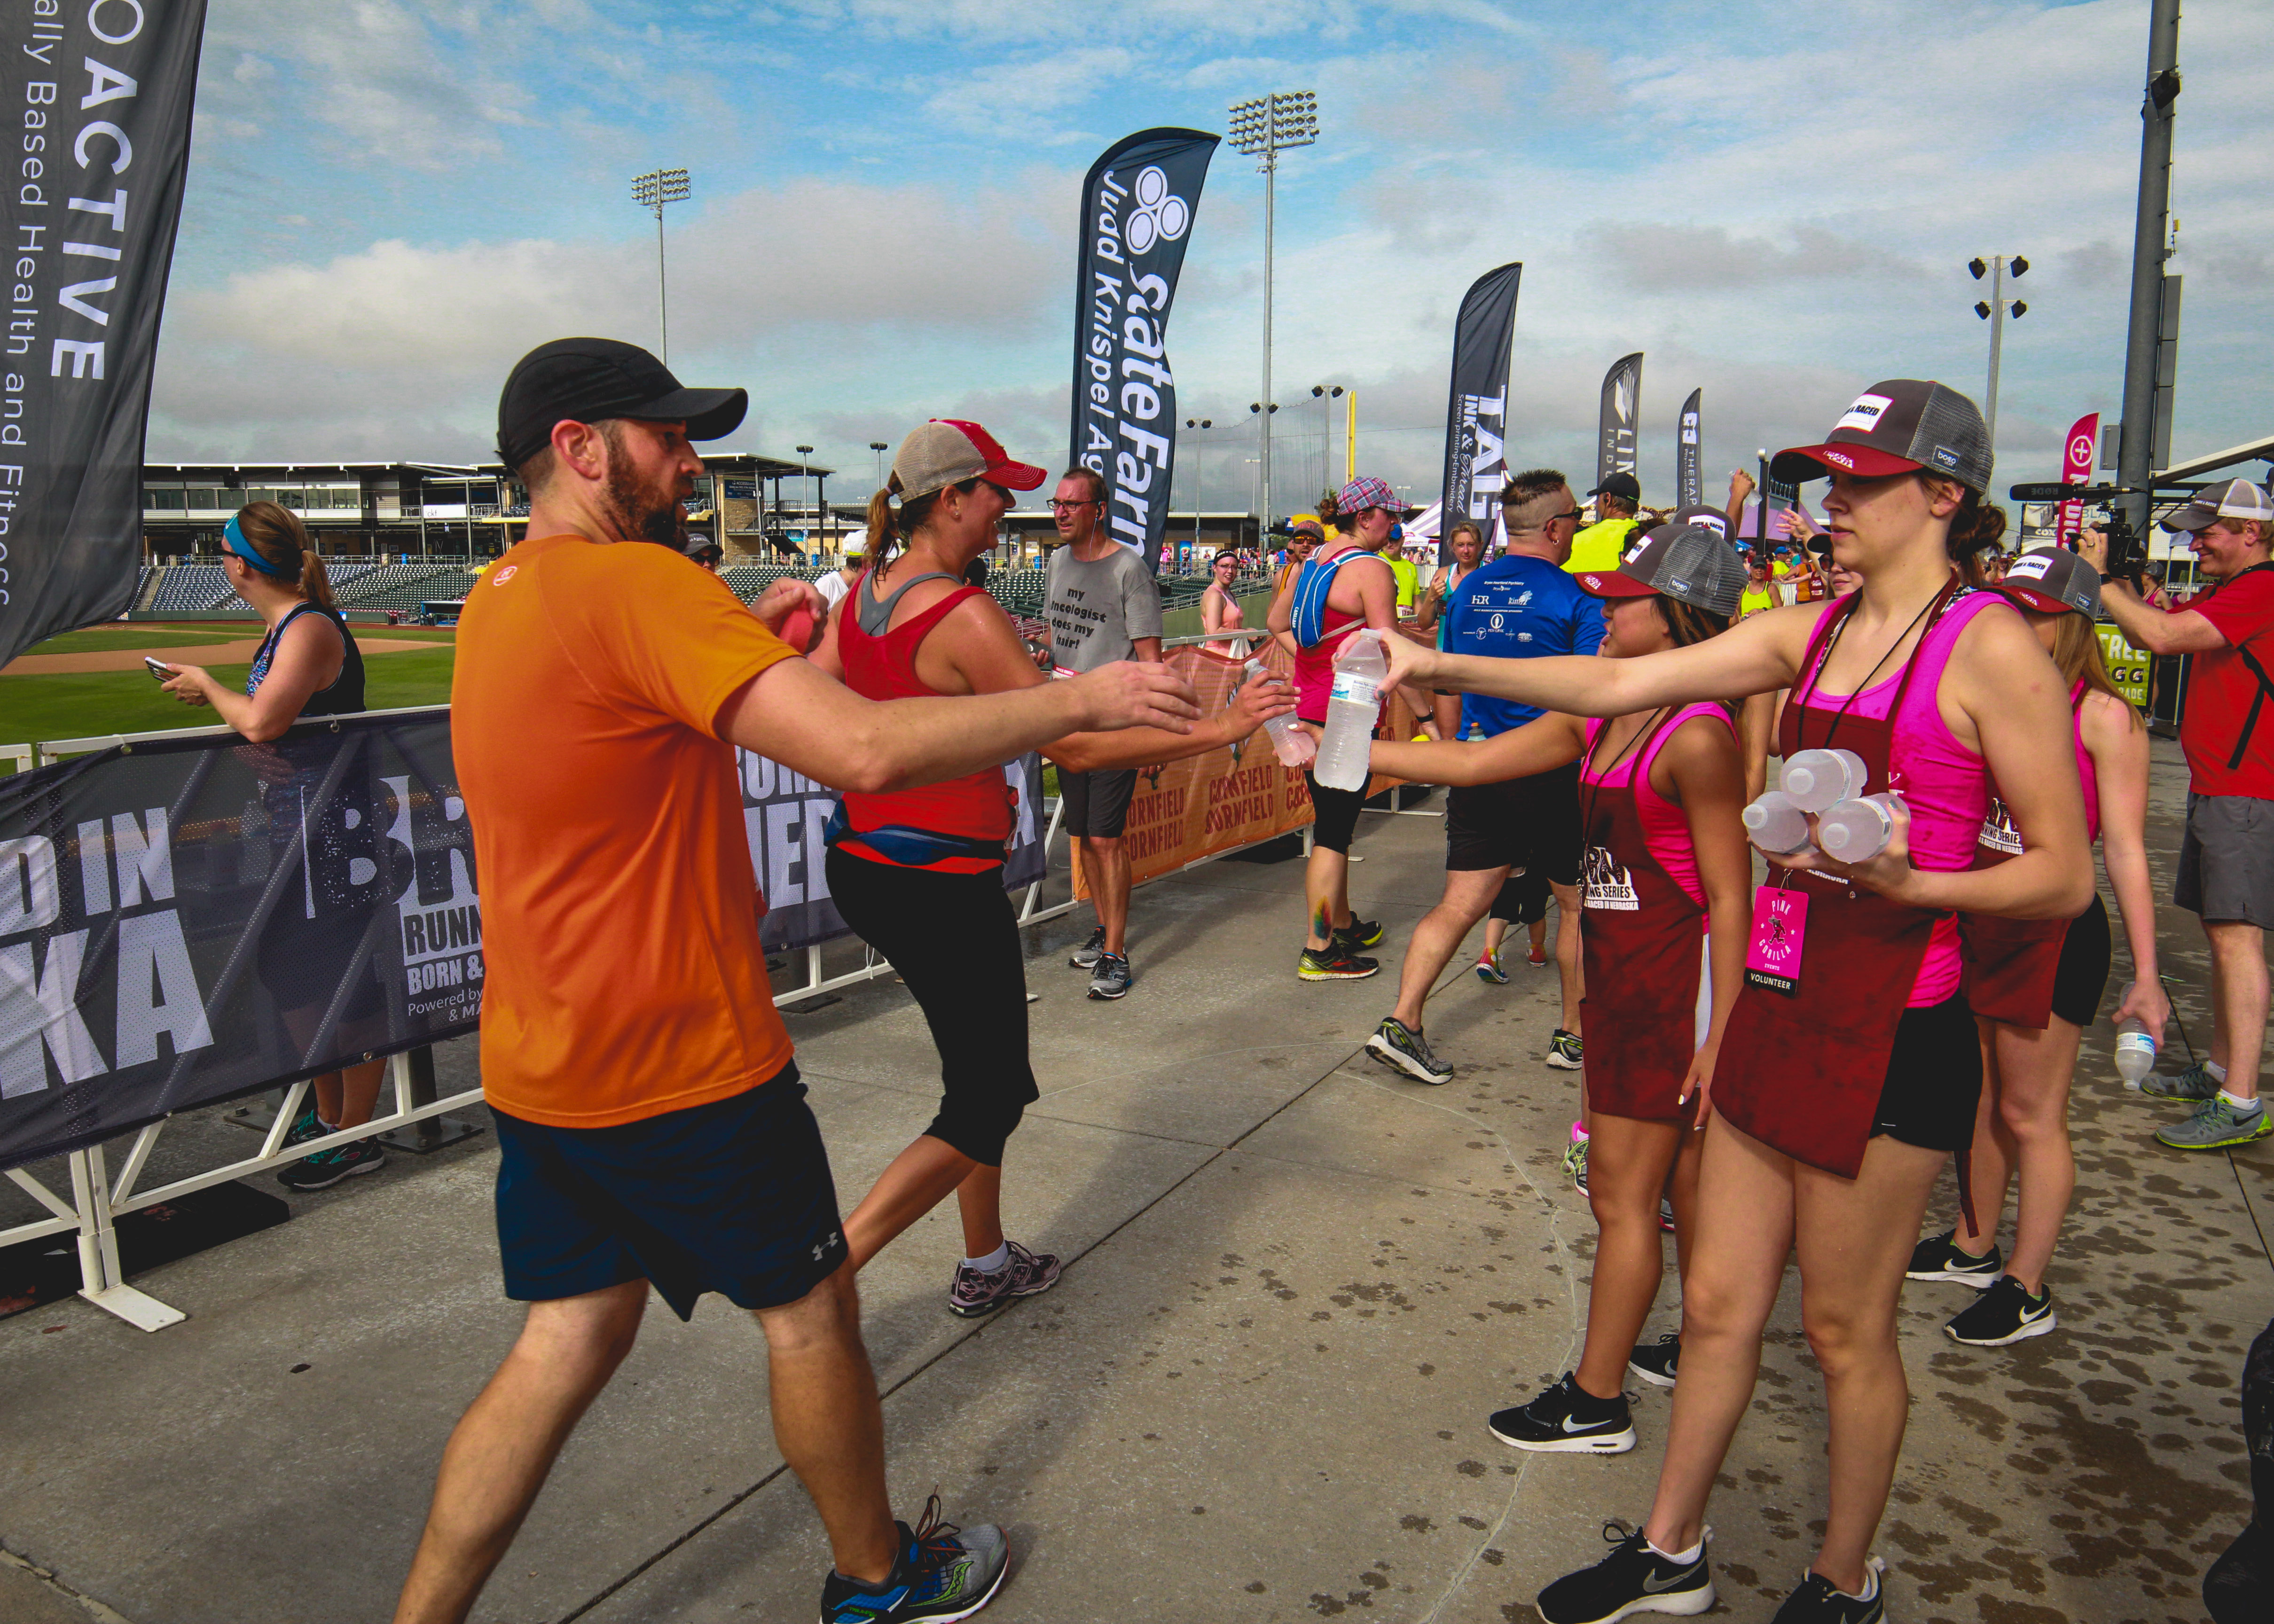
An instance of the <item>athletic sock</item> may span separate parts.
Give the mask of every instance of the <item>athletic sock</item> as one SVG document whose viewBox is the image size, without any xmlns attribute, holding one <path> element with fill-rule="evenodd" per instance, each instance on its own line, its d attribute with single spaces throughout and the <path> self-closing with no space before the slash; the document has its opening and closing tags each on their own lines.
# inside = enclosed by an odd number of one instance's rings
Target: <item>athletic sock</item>
<svg viewBox="0 0 2274 1624">
<path fill-rule="evenodd" d="M 991 1252 L 982 1258 L 967 1257 L 963 1260 L 964 1266 L 981 1273 L 991 1274 L 1001 1272 L 1010 1262 L 1007 1239 Z"/>
<path fill-rule="evenodd" d="M 1836 1593 L 1863 1603 L 1869 1603 L 1879 1594 L 1878 1569 L 1866 1563 L 1864 1584 L 1858 1592 L 1840 1591 Z"/>
<path fill-rule="evenodd" d="M 2228 1070 L 2226 1066 L 2214 1061 L 2204 1061 L 2203 1070 L 2216 1081 L 2222 1085 L 2226 1081 Z"/>
<path fill-rule="evenodd" d="M 2218 1098 L 2230 1105 L 2240 1114 L 2249 1114 L 2261 1109 L 2261 1101 L 2255 1098 L 2245 1099 L 2236 1096 L 2223 1087 L 2219 1090 Z"/>
<path fill-rule="evenodd" d="M 1608 1419 L 1616 1413 L 1624 1402 L 1624 1394 L 1610 1399 L 1600 1398 L 1589 1393 L 1577 1384 L 1575 1376 L 1570 1386 L 1570 1402 L 1574 1416 L 1584 1420 L 1592 1421 Z"/>
<path fill-rule="evenodd" d="M 1662 1550 L 1649 1542 L 1645 1536 L 1645 1543 L 1652 1551 L 1664 1560 L 1686 1565 L 1696 1562 L 1702 1554 L 1704 1545 L 1703 1538 L 1685 1551 L 1679 1553 L 1669 1553 Z"/>
</svg>

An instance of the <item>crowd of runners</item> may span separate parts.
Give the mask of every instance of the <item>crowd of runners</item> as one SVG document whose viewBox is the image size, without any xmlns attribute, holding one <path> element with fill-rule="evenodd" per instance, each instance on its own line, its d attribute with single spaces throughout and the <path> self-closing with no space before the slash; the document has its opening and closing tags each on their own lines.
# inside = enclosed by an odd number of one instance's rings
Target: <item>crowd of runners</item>
<svg viewBox="0 0 2274 1624">
<path fill-rule="evenodd" d="M 1826 591 L 1744 613 L 1755 575 L 1735 544 L 1745 495 L 1645 522 L 1630 479 L 1600 485 L 1593 527 L 1562 473 L 1520 472 L 1502 491 L 1504 547 L 1456 525 L 1444 563 L 1407 583 L 1380 555 L 1406 514 L 1382 480 L 1355 478 L 1299 533 L 1261 626 L 1225 590 L 1205 614 L 1211 636 L 1291 644 L 1293 682 L 1251 681 L 1214 717 L 1160 656 L 1158 605 L 1133 555 L 1100 531 L 1101 481 L 1077 467 L 1056 482 L 1048 658 L 966 575 L 1017 499 L 1048 478 L 971 422 L 934 419 L 907 435 L 870 510 L 866 551 L 828 592 L 785 579 L 749 608 L 678 549 L 697 453 L 742 420 L 742 390 L 689 388 L 634 346 L 564 339 L 523 358 L 500 400 L 500 454 L 531 492 L 529 534 L 483 579 L 461 620 L 453 733 L 482 877 L 487 969 L 481 1067 L 501 1147 L 496 1212 L 508 1295 L 530 1304 L 522 1336 L 452 1434 L 397 1621 L 463 1620 L 577 1422 L 632 1346 L 651 1289 L 682 1320 L 707 1290 L 754 1312 L 765 1338 L 775 1437 L 829 1533 L 824 1624 L 960 1619 L 985 1605 L 1008 1569 L 998 1528 L 893 1517 L 855 1275 L 952 1192 L 964 1235 L 946 1305 L 975 1318 L 1054 1284 L 1059 1263 L 1003 1233 L 1005 1149 L 1032 1101 L 1022 944 L 999 873 L 1019 811 L 1003 764 L 1034 748 L 1054 761 L 1098 914 L 1077 960 L 1103 999 L 1128 991 L 1128 867 L 1117 853 L 1131 769 L 1222 748 L 1286 712 L 1322 738 L 1337 657 L 1370 633 L 1432 726 L 1372 747 L 1377 771 L 1449 786 L 1445 891 L 1405 943 L 1397 996 L 1367 1052 L 1419 1086 L 1455 1075 L 1427 1038 L 1427 1002 L 1478 922 L 1489 920 L 1477 975 L 1502 981 L 1501 934 L 1517 924 L 1544 968 L 1549 901 L 1562 1010 L 1542 1062 L 1578 1074 L 1570 1164 L 1600 1226 L 1583 1356 L 1548 1389 L 1473 1422 L 1519 1450 L 1613 1454 L 1637 1447 L 1628 1375 L 1674 1390 L 1655 1500 L 1605 1554 L 1540 1591 L 1548 1624 L 1712 1607 L 1707 1502 L 1753 1392 L 1764 1329 L 1791 1258 L 1826 1394 L 1830 1488 L 1818 1547 L 1778 1624 L 1872 1624 L 1885 1616 L 1872 1544 L 1898 1462 L 1909 1401 L 1894 1326 L 1906 1277 L 1982 1289 L 1947 1334 L 1992 1348 L 2054 1328 L 2045 1274 L 2074 1180 L 2065 1109 L 2084 1030 L 2100 1018 L 2112 946 L 2090 852 L 2098 840 L 2136 974 L 2115 1013 L 2159 1040 L 2165 1019 L 2145 853 L 2147 734 L 2106 675 L 2092 628 L 2104 587 L 2095 551 L 2025 553 L 1989 589 L 1978 560 L 2004 534 L 1981 414 L 1939 383 L 1883 381 L 1772 470 L 1781 481 L 1830 480 L 1823 526 L 1796 525 Z M 941 1057 L 938 1112 L 845 1218 L 764 970 L 732 748 L 754 750 L 844 793 L 827 837 L 827 883 L 848 925 L 892 963 L 923 1013 Z M 2257 953 L 2274 898 L 2234 798 L 2274 798 L 2274 737 L 2207 703 L 2185 743 L 2231 777 L 2192 799 L 2179 900 Z M 2215 685 L 2253 654 L 2274 519 L 2265 492 L 2236 480 L 2173 515 L 2220 591 L 2169 613 Z M 1384 929 L 1352 910 L 1348 851 L 1362 798 L 1308 775 L 1314 812 L 1299 980 L 1367 981 Z M 2213 1059 L 2147 1086 L 2195 1108 L 2164 1141 L 2209 1149 L 2266 1133 L 2254 1079 L 2267 995 L 2222 992 Z M 1823 805 L 1795 841 L 1759 834 L 1768 760 L 1804 755 L 1886 825 L 1879 850 L 1840 861 Z M 1672 1229 L 1681 1282 L 1681 1329 L 1644 1343 Z M 1937 1177 L 1955 1157 L 1962 1197 L 1950 1228 L 1921 1238 Z M 2018 1182 L 2010 1259 L 1997 1237 Z"/>
</svg>

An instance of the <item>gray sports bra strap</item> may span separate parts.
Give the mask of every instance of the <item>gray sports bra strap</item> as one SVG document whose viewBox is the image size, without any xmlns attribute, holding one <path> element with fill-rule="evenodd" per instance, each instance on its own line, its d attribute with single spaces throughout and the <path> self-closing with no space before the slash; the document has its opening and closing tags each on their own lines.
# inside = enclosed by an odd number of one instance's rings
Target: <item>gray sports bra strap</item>
<svg viewBox="0 0 2274 1624">
<path fill-rule="evenodd" d="M 961 578 L 947 572 L 927 572 L 910 578 L 880 601 L 876 599 L 864 580 L 857 595 L 856 614 L 860 628 L 870 637 L 882 637 L 887 632 L 894 609 L 900 598 L 915 585 L 935 579 L 960 583 Z"/>
</svg>

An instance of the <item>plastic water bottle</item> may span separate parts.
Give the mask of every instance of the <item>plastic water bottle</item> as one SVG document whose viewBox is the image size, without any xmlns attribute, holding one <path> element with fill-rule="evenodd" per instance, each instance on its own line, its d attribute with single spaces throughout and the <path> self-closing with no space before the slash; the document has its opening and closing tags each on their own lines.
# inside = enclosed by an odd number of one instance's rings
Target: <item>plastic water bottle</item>
<svg viewBox="0 0 2274 1624">
<path fill-rule="evenodd" d="M 1293 712 L 1290 711 L 1267 720 L 1263 726 L 1276 757 L 1284 766 L 1299 769 L 1309 764 L 1316 756 L 1316 741 L 1300 728 Z M 1251 658 L 1245 663 L 1245 681 L 1259 680 L 1268 673 L 1261 659 Z"/>
<path fill-rule="evenodd" d="M 1889 792 L 1867 797 L 1842 800 L 1819 816 L 1816 838 L 1820 850 L 1837 860 L 1852 864 L 1864 861 L 1884 851 L 1894 833 L 1894 809 L 1901 805 L 1900 796 Z"/>
<path fill-rule="evenodd" d="M 2153 1071 L 2157 1055 L 2157 1043 L 2137 1016 L 2129 1016 L 2118 1024 L 2114 1056 L 2116 1068 L 2127 1089 L 2140 1091 L 2143 1079 Z M 2132 993 L 2132 984 L 2126 984 L 2120 997 L 2120 1004 Z"/>
<path fill-rule="evenodd" d="M 1369 628 L 1352 633 L 1334 659 L 1334 679 L 1324 733 L 1313 772 L 1322 786 L 1346 791 L 1361 790 L 1368 779 L 1371 741 L 1379 715 L 1381 692 L 1389 669 L 1377 633 Z"/>
<path fill-rule="evenodd" d="M 1806 816 L 1789 795 L 1772 789 L 1747 806 L 1740 816 L 1753 845 L 1773 855 L 1788 855 L 1801 850 L 1810 842 Z"/>
<path fill-rule="evenodd" d="M 1863 796 L 1868 786 L 1868 768 L 1860 756 L 1845 749 L 1811 748 L 1799 751 L 1786 762 L 1781 779 L 1781 789 L 1803 812 L 1821 814 L 1841 801 Z"/>
</svg>

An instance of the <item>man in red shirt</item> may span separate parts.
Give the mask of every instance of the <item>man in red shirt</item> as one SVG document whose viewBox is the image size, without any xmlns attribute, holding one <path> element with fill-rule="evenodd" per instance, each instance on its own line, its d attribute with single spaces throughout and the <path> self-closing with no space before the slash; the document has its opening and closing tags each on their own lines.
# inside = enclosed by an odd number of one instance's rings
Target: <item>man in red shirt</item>
<svg viewBox="0 0 2274 1624">
<path fill-rule="evenodd" d="M 2144 601 L 2123 583 L 2105 580 L 2101 601 L 2129 642 L 2154 655 L 2193 655 L 2180 738 L 2191 775 L 2187 814 L 2174 901 L 2201 916 L 2213 959 L 2215 1034 L 2209 1059 L 2179 1074 L 2143 1079 L 2143 1092 L 2196 1105 L 2192 1117 L 2157 1132 L 2158 1140 L 2176 1149 L 2214 1150 L 2265 1137 L 2274 1126 L 2258 1095 L 2257 1077 L 2270 996 L 2263 932 L 2274 922 L 2274 500 L 2256 485 L 2238 478 L 2206 487 L 2161 522 L 2165 529 L 2187 534 L 2211 589 L 2173 608 L 2154 590 Z M 2105 538 L 2089 529 L 2080 537 L 2079 553 L 2097 568 L 2105 568 Z"/>
</svg>

